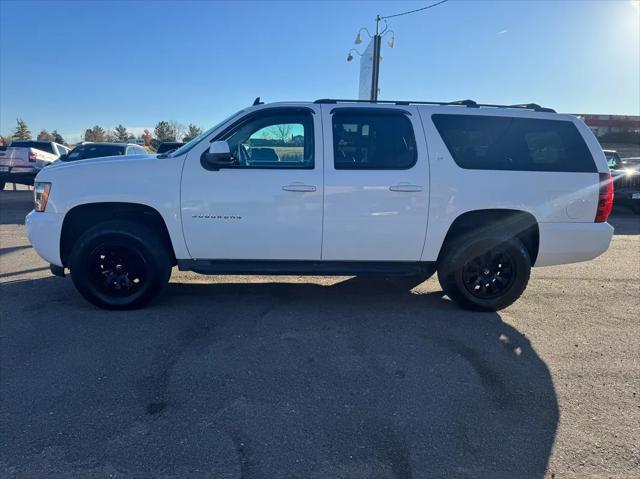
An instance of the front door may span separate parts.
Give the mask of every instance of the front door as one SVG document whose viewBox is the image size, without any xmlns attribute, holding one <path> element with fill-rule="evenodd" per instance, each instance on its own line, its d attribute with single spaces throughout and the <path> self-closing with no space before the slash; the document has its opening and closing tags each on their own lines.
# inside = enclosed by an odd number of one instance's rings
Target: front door
<svg viewBox="0 0 640 479">
<path fill-rule="evenodd" d="M 323 127 L 325 134 L 325 199 L 322 260 L 382 261 L 419 261 L 425 240 L 428 212 L 429 174 L 427 150 L 419 116 L 415 107 L 394 105 L 354 106 L 323 104 Z"/>
<path fill-rule="evenodd" d="M 181 192 L 183 230 L 189 253 L 193 259 L 267 260 L 319 260 L 321 255 L 323 192 L 323 168 L 320 106 L 313 105 L 305 108 L 271 107 L 254 111 L 239 120 L 216 140 L 227 140 L 233 157 L 232 164 L 217 171 L 206 170 L 201 161 L 201 155 L 209 148 L 209 141 L 204 141 L 188 153 L 183 172 Z"/>
</svg>

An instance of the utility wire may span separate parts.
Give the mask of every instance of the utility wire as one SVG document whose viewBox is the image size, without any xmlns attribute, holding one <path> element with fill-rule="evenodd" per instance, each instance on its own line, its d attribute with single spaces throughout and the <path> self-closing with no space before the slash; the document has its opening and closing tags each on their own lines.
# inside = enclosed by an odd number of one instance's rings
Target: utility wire
<svg viewBox="0 0 640 479">
<path fill-rule="evenodd" d="M 381 16 L 380 19 L 386 19 L 401 16 L 410 14 L 429 9 L 444 3 L 448 1 L 449 0 L 442 0 L 438 2 L 424 7 L 409 11 L 396 14 L 387 16 Z"/>
</svg>

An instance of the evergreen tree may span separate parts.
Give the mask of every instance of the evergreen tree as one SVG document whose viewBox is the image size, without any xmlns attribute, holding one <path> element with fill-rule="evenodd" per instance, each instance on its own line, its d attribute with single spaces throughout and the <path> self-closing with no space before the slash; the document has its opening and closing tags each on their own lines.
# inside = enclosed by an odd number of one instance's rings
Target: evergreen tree
<svg viewBox="0 0 640 479">
<path fill-rule="evenodd" d="M 19 118 L 17 120 L 17 125 L 15 130 L 13 134 L 13 139 L 18 140 L 31 140 L 32 138 L 31 132 L 28 127 L 25 121 Z"/>
<path fill-rule="evenodd" d="M 118 124 L 120 125 L 116 126 L 113 132 L 116 141 L 121 142 L 127 142 L 129 138 L 129 134 L 126 128 L 122 124 Z"/>
<path fill-rule="evenodd" d="M 202 130 L 198 127 L 193 124 L 189 124 L 187 131 L 183 139 L 184 142 L 187 142 L 191 140 L 197 136 L 202 133 Z"/>
<path fill-rule="evenodd" d="M 175 131 L 172 127 L 169 122 L 165 121 L 159 121 L 154 130 L 154 136 L 156 140 L 160 143 L 165 142 L 172 142 L 176 141 L 176 136 Z"/>
<path fill-rule="evenodd" d="M 65 144 L 64 138 L 56 131 L 58 130 L 53 130 L 53 131 L 51 134 L 53 138 L 53 141 L 60 144 Z"/>
</svg>

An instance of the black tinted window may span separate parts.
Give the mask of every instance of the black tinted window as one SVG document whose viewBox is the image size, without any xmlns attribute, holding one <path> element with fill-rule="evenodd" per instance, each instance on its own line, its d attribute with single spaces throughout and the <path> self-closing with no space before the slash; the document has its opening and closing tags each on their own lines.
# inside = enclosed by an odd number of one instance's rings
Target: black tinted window
<svg viewBox="0 0 640 479">
<path fill-rule="evenodd" d="M 53 146 L 50 142 L 28 141 L 13 141 L 10 146 L 15 147 L 21 147 L 39 149 L 39 150 L 54 154 Z"/>
<path fill-rule="evenodd" d="M 101 157 L 110 156 L 125 155 L 125 147 L 117 145 L 87 144 L 77 147 L 68 154 L 67 161 L 71 161 Z"/>
<path fill-rule="evenodd" d="M 417 159 L 415 139 L 411 123 L 405 113 L 392 111 L 384 112 L 374 112 L 364 109 L 357 111 L 345 110 L 336 110 L 333 116 L 334 169 L 409 169 L 415 164 Z"/>
<path fill-rule="evenodd" d="M 581 172 L 596 172 L 595 163 L 584 141 L 571 121 L 497 117 L 474 115 L 444 115 L 436 114 L 431 117 L 436 127 L 455 162 L 462 168 L 528 171 Z"/>
</svg>

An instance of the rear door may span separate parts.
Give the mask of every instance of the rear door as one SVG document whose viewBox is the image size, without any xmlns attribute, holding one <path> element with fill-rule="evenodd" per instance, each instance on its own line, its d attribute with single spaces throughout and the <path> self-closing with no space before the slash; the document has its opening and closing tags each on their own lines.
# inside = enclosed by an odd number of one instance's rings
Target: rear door
<svg viewBox="0 0 640 479">
<path fill-rule="evenodd" d="M 414 106 L 370 105 L 355 107 L 348 105 L 322 104 L 325 160 L 325 187 L 322 260 L 378 261 L 416 261 L 420 259 L 426 233 L 429 191 L 429 174 L 427 149 L 419 115 Z"/>
</svg>

